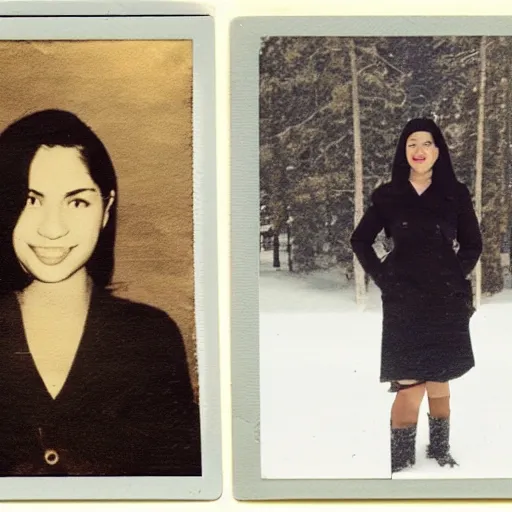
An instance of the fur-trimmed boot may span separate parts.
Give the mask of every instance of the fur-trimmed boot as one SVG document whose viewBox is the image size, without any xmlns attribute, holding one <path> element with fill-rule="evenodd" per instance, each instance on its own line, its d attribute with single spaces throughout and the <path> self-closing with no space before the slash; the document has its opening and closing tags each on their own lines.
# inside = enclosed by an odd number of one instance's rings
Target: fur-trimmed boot
<svg viewBox="0 0 512 512">
<path fill-rule="evenodd" d="M 403 428 L 395 428 L 391 427 L 391 460 L 392 474 L 414 465 L 416 461 L 416 439 L 417 425 Z"/>
<path fill-rule="evenodd" d="M 443 467 L 448 464 L 452 467 L 458 464 L 449 453 L 450 449 L 449 439 L 450 435 L 450 423 L 449 418 L 435 418 L 428 413 L 430 443 L 427 447 L 427 457 L 431 459 L 436 459 L 439 465 Z"/>
</svg>

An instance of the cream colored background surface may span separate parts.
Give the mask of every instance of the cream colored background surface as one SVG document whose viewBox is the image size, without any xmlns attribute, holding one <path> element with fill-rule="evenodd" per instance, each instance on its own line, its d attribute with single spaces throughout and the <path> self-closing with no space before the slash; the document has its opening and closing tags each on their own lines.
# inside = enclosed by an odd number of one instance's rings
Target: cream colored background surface
<svg viewBox="0 0 512 512">
<path fill-rule="evenodd" d="M 387 512 L 418 511 L 469 511 L 486 510 L 499 511 L 512 510 L 512 503 L 412 502 L 381 503 L 363 502 L 304 502 L 238 503 L 231 498 L 231 426 L 229 352 L 230 348 L 229 329 L 229 139 L 227 135 L 229 128 L 229 80 L 228 57 L 229 25 L 231 18 L 242 15 L 470 15 L 512 15 L 512 2 L 508 0 L 471 0 L 464 2 L 460 0 L 428 0 L 424 2 L 400 0 L 364 0 L 360 1 L 330 0 L 210 0 L 209 5 L 216 9 L 217 98 L 218 118 L 217 122 L 218 176 L 219 258 L 220 350 L 221 354 L 224 479 L 224 494 L 219 501 L 207 503 L 45 503 L 0 504 L 0 511 L 98 511 L 204 511 L 269 510 L 284 511 L 295 510 L 383 511 Z"/>
</svg>

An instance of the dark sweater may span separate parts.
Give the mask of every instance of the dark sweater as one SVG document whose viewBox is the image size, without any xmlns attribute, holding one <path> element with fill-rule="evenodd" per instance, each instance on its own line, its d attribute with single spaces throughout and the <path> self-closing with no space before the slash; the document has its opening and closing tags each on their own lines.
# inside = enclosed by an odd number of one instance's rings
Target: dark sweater
<svg viewBox="0 0 512 512">
<path fill-rule="evenodd" d="M 155 308 L 115 297 L 95 288 L 82 339 L 68 377 L 59 395 L 54 400 L 47 391 L 29 352 L 18 303 L 14 296 L 1 297 L 0 303 L 0 476 L 39 475 L 118 476 L 122 475 L 201 476 L 199 409 L 193 399 L 184 347 L 179 329 L 167 314 Z"/>
</svg>

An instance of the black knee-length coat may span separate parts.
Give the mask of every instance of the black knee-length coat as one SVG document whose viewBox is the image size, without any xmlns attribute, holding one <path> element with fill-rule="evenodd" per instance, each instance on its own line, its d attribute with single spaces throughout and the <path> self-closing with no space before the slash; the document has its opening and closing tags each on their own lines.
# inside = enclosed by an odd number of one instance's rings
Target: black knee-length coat
<svg viewBox="0 0 512 512">
<path fill-rule="evenodd" d="M 422 194 L 418 194 L 409 181 L 391 182 L 378 187 L 372 195 L 372 202 L 351 237 L 352 247 L 362 266 L 380 288 L 382 294 L 383 320 L 380 381 L 407 379 L 446 381 L 462 376 L 475 365 L 468 325 L 473 312 L 471 283 L 468 277 L 475 266 L 482 251 L 481 234 L 469 191 L 465 185 L 458 182 L 449 190 L 444 190 L 434 182 Z M 383 261 L 378 258 L 372 246 L 377 235 L 383 228 L 392 239 L 394 248 Z"/>
</svg>

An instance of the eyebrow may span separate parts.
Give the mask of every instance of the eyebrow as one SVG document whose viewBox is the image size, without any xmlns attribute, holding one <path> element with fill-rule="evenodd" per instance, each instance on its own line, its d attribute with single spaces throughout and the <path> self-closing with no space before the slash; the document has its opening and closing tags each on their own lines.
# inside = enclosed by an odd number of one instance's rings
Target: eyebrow
<svg viewBox="0 0 512 512">
<path fill-rule="evenodd" d="M 95 188 L 79 188 L 81 189 L 76 189 L 69 192 L 65 194 L 65 198 L 68 198 L 75 195 L 85 192 L 97 192 L 99 191 Z M 29 189 L 29 192 L 39 197 L 44 197 L 44 194 L 40 192 L 33 189 Z"/>
</svg>

